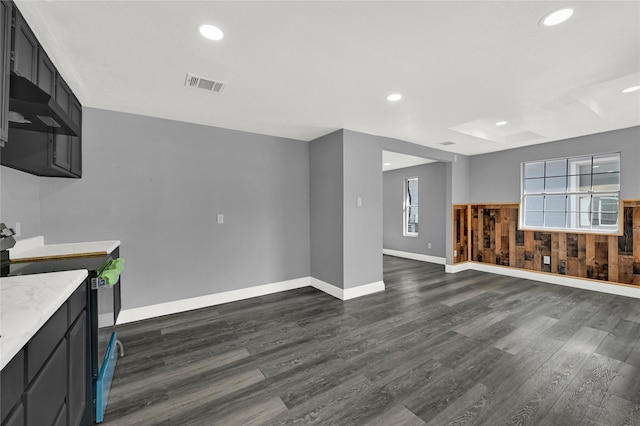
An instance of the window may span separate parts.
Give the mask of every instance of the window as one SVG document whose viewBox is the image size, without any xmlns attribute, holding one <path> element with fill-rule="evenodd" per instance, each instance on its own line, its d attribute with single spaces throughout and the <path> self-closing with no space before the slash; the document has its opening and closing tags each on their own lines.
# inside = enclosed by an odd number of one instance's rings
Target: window
<svg viewBox="0 0 640 426">
<path fill-rule="evenodd" d="M 418 236 L 418 178 L 410 178 L 405 180 L 405 191 L 404 214 L 404 236 Z"/>
<path fill-rule="evenodd" d="M 576 157 L 522 163 L 521 209 L 520 226 L 524 229 L 549 229 L 606 233 L 619 233 L 620 187 L 620 153 L 614 153 L 594 156 Z"/>
</svg>

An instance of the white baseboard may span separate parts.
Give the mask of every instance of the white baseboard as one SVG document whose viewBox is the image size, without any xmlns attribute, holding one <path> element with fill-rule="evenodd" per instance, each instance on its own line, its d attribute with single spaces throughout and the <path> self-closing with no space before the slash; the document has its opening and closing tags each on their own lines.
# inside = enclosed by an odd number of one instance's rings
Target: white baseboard
<svg viewBox="0 0 640 426">
<path fill-rule="evenodd" d="M 310 277 L 310 285 L 315 288 L 341 300 L 347 300 L 386 290 L 383 281 L 376 282 L 355 287 L 346 289 L 343 289 L 313 277 Z"/>
<path fill-rule="evenodd" d="M 446 263 L 446 258 L 415 253 L 388 249 L 383 249 L 383 254 L 399 257 L 415 260 L 438 264 L 445 265 Z"/>
<path fill-rule="evenodd" d="M 305 277 L 296 279 L 262 285 L 241 289 L 174 301 L 130 309 L 122 310 L 119 315 L 118 320 L 118 324 L 123 324 L 166 315 L 198 309 L 221 304 L 280 292 L 310 286 L 310 281 L 309 277 Z"/>
<path fill-rule="evenodd" d="M 379 281 L 377 282 L 371 283 L 351 288 L 344 289 L 343 294 L 343 300 L 347 300 L 359 297 L 378 292 L 385 291 L 385 285 L 383 281 Z"/>
<path fill-rule="evenodd" d="M 468 262 L 464 262 L 466 263 L 462 263 L 453 265 L 446 264 L 445 267 L 445 272 L 448 273 L 455 273 L 464 271 L 469 269 L 473 269 L 469 266 L 472 265 Z"/>
<path fill-rule="evenodd" d="M 343 289 L 313 277 L 310 277 L 310 286 L 311 286 L 330 295 L 339 299 L 343 300 Z"/>
<path fill-rule="evenodd" d="M 344 290 L 333 285 L 312 277 L 305 277 L 296 279 L 262 285 L 236 290 L 212 294 L 196 297 L 123 310 L 119 314 L 117 324 L 123 324 L 171 314 L 183 312 L 266 295 L 305 287 L 312 286 L 341 300 L 346 300 L 385 290 L 385 284 L 381 281 Z"/>
<path fill-rule="evenodd" d="M 543 282 L 553 284 L 617 295 L 635 298 L 640 298 L 640 288 L 636 288 L 628 286 L 571 277 L 549 273 L 543 273 L 515 268 L 485 264 L 474 262 L 467 262 L 462 264 L 452 265 L 446 265 L 445 270 L 453 273 L 468 269 L 473 270 Z"/>
</svg>

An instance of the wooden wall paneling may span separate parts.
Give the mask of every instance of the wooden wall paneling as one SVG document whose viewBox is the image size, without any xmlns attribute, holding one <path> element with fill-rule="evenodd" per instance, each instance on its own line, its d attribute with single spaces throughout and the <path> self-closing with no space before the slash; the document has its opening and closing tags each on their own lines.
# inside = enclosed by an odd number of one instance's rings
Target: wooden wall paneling
<svg viewBox="0 0 640 426">
<path fill-rule="evenodd" d="M 567 275 L 567 233 L 557 233 L 558 247 L 558 260 L 556 272 L 563 275 Z"/>
<path fill-rule="evenodd" d="M 471 241 L 472 227 L 472 218 L 471 205 L 467 205 L 467 227 L 468 231 L 467 250 L 467 260 L 473 260 L 472 253 Z"/>
<path fill-rule="evenodd" d="M 628 202 L 624 201 L 621 213 L 622 235 L 617 236 L 560 232 L 544 232 L 524 231 L 519 229 L 518 205 L 469 205 L 465 212 L 461 209 L 456 220 L 463 220 L 464 214 L 468 217 L 466 228 L 468 260 L 564 275 L 640 286 L 640 200 Z M 549 265 L 544 264 L 544 256 L 549 256 L 551 261 Z"/>
<path fill-rule="evenodd" d="M 595 274 L 595 234 L 590 234 L 585 236 L 585 267 L 586 277 L 593 278 Z"/>
<path fill-rule="evenodd" d="M 618 239 L 621 237 L 613 236 L 607 236 L 608 244 L 608 281 L 619 282 L 618 261 Z"/>
<path fill-rule="evenodd" d="M 507 231 L 509 240 L 509 262 L 508 266 L 516 267 L 517 254 L 516 253 L 516 233 L 518 221 L 518 209 L 513 207 L 510 211 L 510 221 L 509 226 Z"/>
<path fill-rule="evenodd" d="M 594 274 L 594 278 L 599 280 L 608 281 L 609 279 L 608 249 L 608 236 L 604 235 L 595 235 L 595 253 Z"/>
<path fill-rule="evenodd" d="M 587 273 L 586 256 L 586 234 L 578 234 L 578 276 L 585 278 Z"/>
<path fill-rule="evenodd" d="M 534 231 L 524 231 L 524 269 L 534 270 L 534 252 L 535 248 Z"/>
<path fill-rule="evenodd" d="M 636 285 L 640 285 L 640 201 L 638 204 L 633 207 L 633 242 L 633 273 L 634 277 L 632 283 Z"/>
</svg>

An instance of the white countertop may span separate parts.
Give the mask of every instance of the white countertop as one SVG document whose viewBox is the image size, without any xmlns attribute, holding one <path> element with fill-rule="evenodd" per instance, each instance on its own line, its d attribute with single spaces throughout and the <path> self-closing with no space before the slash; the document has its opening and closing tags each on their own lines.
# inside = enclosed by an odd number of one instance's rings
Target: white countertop
<svg viewBox="0 0 640 426">
<path fill-rule="evenodd" d="M 85 279 L 89 275 L 86 269 L 69 271 L 0 278 L 0 369 L 6 365 L 73 293 Z"/>
<path fill-rule="evenodd" d="M 40 236 L 17 241 L 16 246 L 9 250 L 9 255 L 11 260 L 38 258 L 48 258 L 66 256 L 101 253 L 108 254 L 120 246 L 120 240 L 97 241 L 89 242 L 58 244 L 44 244 L 44 237 Z"/>
</svg>

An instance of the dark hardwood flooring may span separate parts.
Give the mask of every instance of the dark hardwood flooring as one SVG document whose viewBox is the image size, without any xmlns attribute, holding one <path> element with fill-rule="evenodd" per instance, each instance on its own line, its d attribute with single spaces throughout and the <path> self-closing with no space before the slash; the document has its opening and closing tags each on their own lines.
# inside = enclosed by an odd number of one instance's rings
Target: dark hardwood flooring
<svg viewBox="0 0 640 426">
<path fill-rule="evenodd" d="M 127 354 L 119 360 L 105 418 L 106 425 L 290 425 L 295 424 L 360 425 L 640 425 L 640 300 L 473 271 L 447 275 L 439 265 L 384 256 L 384 279 L 387 291 L 343 302 L 310 287 L 121 326 L 117 329 Z"/>
</svg>

